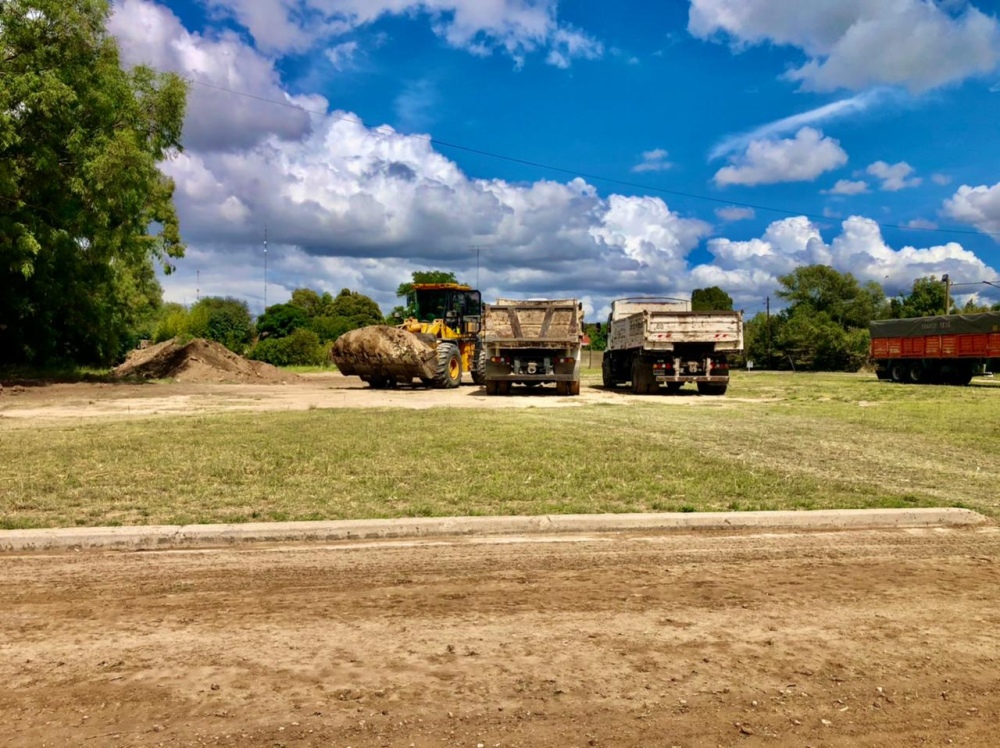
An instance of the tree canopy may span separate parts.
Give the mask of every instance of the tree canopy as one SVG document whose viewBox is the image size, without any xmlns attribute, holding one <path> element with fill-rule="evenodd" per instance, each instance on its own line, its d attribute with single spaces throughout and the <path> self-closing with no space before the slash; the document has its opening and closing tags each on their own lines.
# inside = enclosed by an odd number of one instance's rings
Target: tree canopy
<svg viewBox="0 0 1000 748">
<path fill-rule="evenodd" d="M 851 273 L 841 273 L 828 266 L 814 265 L 796 268 L 793 272 L 779 278 L 782 287 L 777 295 L 789 303 L 786 308 L 768 318 L 762 312 L 746 322 L 744 334 L 745 357 L 759 366 L 789 367 L 819 370 L 858 370 L 867 358 L 869 337 L 868 325 L 871 320 L 885 316 L 888 308 L 881 286 L 872 282 L 861 284 Z"/>
<path fill-rule="evenodd" d="M 917 278 L 914 282 L 910 293 L 890 300 L 890 317 L 895 318 L 906 318 L 941 315 L 945 313 L 946 299 L 946 287 L 944 282 L 935 276 Z"/>
<path fill-rule="evenodd" d="M 426 271 L 414 271 L 411 275 L 411 280 L 402 283 L 398 286 L 396 296 L 405 299 L 405 305 L 395 306 L 386 318 L 392 324 L 400 324 L 403 320 L 417 315 L 412 294 L 414 284 L 449 283 L 458 283 L 455 273 L 450 271 L 430 270 Z"/>
<path fill-rule="evenodd" d="M 695 289 L 692 293 L 691 305 L 692 311 L 733 311 L 733 299 L 724 290 L 717 286 L 713 286 L 702 289 Z"/>
<path fill-rule="evenodd" d="M 185 84 L 175 75 L 157 73 L 145 67 L 122 70 L 116 40 L 105 30 L 110 8 L 107 0 L 4 0 L 0 5 L 0 286 L 0 362 L 43 364 L 60 360 L 82 363 L 108 363 L 121 356 L 133 341 L 136 329 L 161 303 L 161 292 L 153 271 L 154 260 L 165 264 L 184 253 L 172 200 L 173 186 L 156 165 L 179 149 L 186 97 Z"/>
</svg>

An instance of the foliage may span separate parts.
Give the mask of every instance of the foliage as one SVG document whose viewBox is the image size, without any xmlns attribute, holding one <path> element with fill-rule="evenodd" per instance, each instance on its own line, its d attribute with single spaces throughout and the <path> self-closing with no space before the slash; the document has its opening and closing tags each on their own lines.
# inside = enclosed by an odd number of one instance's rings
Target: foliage
<svg viewBox="0 0 1000 748">
<path fill-rule="evenodd" d="M 695 289 L 692 294 L 691 303 L 692 311 L 733 311 L 733 299 L 723 290 L 717 286 L 713 286 L 702 289 Z"/>
<path fill-rule="evenodd" d="M 179 77 L 138 67 L 126 72 L 120 67 L 117 43 L 105 29 L 110 7 L 107 0 L 6 0 L 0 4 L 0 289 L 0 362 L 45 364 L 61 360 L 101 363 L 116 361 L 152 321 L 161 298 L 152 263 L 184 255 L 177 218 L 172 203 L 173 183 L 160 173 L 156 165 L 179 149 L 187 89 Z"/>
<path fill-rule="evenodd" d="M 584 323 L 584 332 L 590 339 L 590 344 L 584 347 L 588 350 L 601 351 L 606 350 L 607 342 L 607 334 L 608 330 L 606 325 L 600 325 L 596 323 Z"/>
<path fill-rule="evenodd" d="M 314 331 L 300 327 L 287 336 L 276 338 L 267 338 L 259 341 L 252 350 L 248 357 L 278 366 L 309 365 L 322 365 L 326 359 L 326 352 L 320 342 L 319 337 Z"/>
<path fill-rule="evenodd" d="M 306 288 L 301 288 L 293 290 L 289 304 L 299 309 L 310 319 L 329 315 L 333 299 L 328 291 L 321 294 L 312 289 Z"/>
<path fill-rule="evenodd" d="M 826 265 L 799 266 L 790 274 L 778 278 L 784 288 L 776 294 L 790 305 L 778 315 L 777 328 L 772 327 L 772 363 L 778 367 L 792 366 L 797 369 L 848 371 L 857 370 L 867 358 L 869 321 L 886 316 L 888 309 L 881 287 L 872 281 L 861 285 L 851 273 L 841 273 Z M 758 314 L 753 331 L 754 356 L 759 354 L 762 342 L 766 347 L 766 330 L 761 330 Z"/>
<path fill-rule="evenodd" d="M 254 337 L 254 325 L 246 301 L 231 297 L 204 297 L 189 310 L 184 332 L 192 336 L 216 341 L 238 354 L 244 353 Z"/>
<path fill-rule="evenodd" d="M 383 324 L 384 320 L 378 304 L 368 296 L 344 288 L 335 298 L 327 292 L 321 294 L 309 288 L 301 288 L 293 291 L 291 299 L 288 303 L 270 306 L 258 320 L 257 329 L 263 337 L 278 338 L 287 336 L 298 329 L 309 329 L 316 333 L 321 344 L 333 340 L 345 332 L 367 326 Z"/>
<path fill-rule="evenodd" d="M 775 356 L 782 358 L 782 354 L 776 350 L 775 343 L 782 332 L 786 320 L 784 316 L 778 314 L 768 317 L 764 312 L 760 312 L 744 323 L 744 361 L 753 361 L 755 368 L 761 369 L 770 368 L 787 368 L 789 362 L 775 361 Z"/>
<path fill-rule="evenodd" d="M 917 278 L 913 283 L 911 293 L 890 300 L 889 317 L 894 318 L 906 318 L 941 315 L 945 313 L 946 299 L 946 284 L 935 276 Z"/>
<path fill-rule="evenodd" d="M 310 318 L 303 308 L 292 303 L 270 305 L 258 319 L 256 326 L 258 334 L 263 337 L 285 337 L 297 329 L 310 326 Z"/>
<path fill-rule="evenodd" d="M 416 316 L 415 302 L 412 296 L 414 284 L 451 283 L 458 283 L 455 273 L 449 271 L 431 270 L 429 271 L 414 271 L 411 276 L 411 280 L 400 284 L 395 295 L 406 300 L 406 305 L 394 307 L 387 317 L 388 324 L 399 324 L 405 319 Z"/>
</svg>

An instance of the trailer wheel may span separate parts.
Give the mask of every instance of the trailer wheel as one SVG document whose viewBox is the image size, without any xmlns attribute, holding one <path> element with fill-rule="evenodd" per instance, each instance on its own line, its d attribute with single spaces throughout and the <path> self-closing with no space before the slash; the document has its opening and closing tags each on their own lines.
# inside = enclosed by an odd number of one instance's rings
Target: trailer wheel
<svg viewBox="0 0 1000 748">
<path fill-rule="evenodd" d="M 924 368 L 920 362 L 915 362 L 909 366 L 908 373 L 908 380 L 910 383 L 919 384 L 925 382 L 926 378 Z"/>
<path fill-rule="evenodd" d="M 576 381 L 570 382 L 568 395 L 573 396 L 580 396 L 580 381 L 578 380 Z"/>
<path fill-rule="evenodd" d="M 892 363 L 890 370 L 890 376 L 893 382 L 902 383 L 906 381 L 907 369 L 904 363 L 899 361 Z"/>
<path fill-rule="evenodd" d="M 458 347 L 453 343 L 439 342 L 437 349 L 437 367 L 435 379 L 435 388 L 455 388 L 460 385 L 462 369 L 461 358 Z"/>
<path fill-rule="evenodd" d="M 497 394 L 503 396 L 509 396 L 511 392 L 511 381 L 500 381 L 496 382 L 497 388 Z"/>
</svg>

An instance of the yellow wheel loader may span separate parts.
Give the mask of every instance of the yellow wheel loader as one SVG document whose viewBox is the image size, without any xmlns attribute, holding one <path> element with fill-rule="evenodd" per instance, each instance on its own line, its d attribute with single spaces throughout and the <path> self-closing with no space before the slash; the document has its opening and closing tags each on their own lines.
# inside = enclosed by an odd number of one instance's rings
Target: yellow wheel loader
<svg viewBox="0 0 1000 748">
<path fill-rule="evenodd" d="M 475 383 L 482 384 L 485 380 L 485 362 L 480 336 L 482 306 L 480 292 L 464 284 L 443 283 L 439 284 L 415 284 L 407 302 L 414 315 L 396 327 L 382 325 L 370 326 L 346 333 L 337 339 L 331 350 L 332 361 L 344 375 L 356 375 L 376 390 L 412 383 L 415 378 L 427 386 L 438 388 L 459 387 L 463 372 L 470 372 Z"/>
</svg>

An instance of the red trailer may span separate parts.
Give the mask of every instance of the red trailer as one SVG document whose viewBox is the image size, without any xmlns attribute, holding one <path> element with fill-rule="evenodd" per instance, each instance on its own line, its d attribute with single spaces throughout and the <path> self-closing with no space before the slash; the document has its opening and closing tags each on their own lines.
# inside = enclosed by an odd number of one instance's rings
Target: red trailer
<svg viewBox="0 0 1000 748">
<path fill-rule="evenodd" d="M 968 384 L 974 374 L 990 364 L 991 359 L 1000 359 L 1000 311 L 980 314 L 950 315 L 874 321 L 870 323 L 870 354 L 875 363 L 878 379 L 890 379 L 896 382 L 923 383 Z"/>
</svg>

